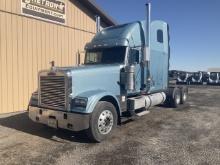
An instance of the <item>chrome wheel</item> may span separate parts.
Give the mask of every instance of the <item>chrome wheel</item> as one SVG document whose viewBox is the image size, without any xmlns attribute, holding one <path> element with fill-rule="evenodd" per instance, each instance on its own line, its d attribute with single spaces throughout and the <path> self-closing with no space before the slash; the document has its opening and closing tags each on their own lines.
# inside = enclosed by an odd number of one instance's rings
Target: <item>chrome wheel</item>
<svg viewBox="0 0 220 165">
<path fill-rule="evenodd" d="M 179 104 L 180 104 L 181 99 L 180 95 L 176 95 L 176 103 Z"/>
<path fill-rule="evenodd" d="M 183 96 L 183 101 L 186 101 L 187 97 L 186 93 L 184 93 Z"/>
<path fill-rule="evenodd" d="M 112 130 L 113 124 L 114 121 L 112 112 L 108 110 L 104 110 L 100 115 L 98 119 L 98 129 L 100 133 L 104 135 L 109 133 Z"/>
</svg>

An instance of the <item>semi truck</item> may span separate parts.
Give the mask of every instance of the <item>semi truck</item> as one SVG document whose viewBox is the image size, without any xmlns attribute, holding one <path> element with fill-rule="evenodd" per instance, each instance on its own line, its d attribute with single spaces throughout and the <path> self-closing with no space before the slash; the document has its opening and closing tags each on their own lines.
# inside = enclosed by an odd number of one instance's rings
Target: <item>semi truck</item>
<svg viewBox="0 0 220 165">
<path fill-rule="evenodd" d="M 177 79 L 179 72 L 178 70 L 170 70 L 169 73 L 169 78 L 172 79 L 177 80 Z"/>
<path fill-rule="evenodd" d="M 208 72 L 203 71 L 202 74 L 202 78 L 203 84 L 207 84 L 208 82 L 209 76 Z"/>
<path fill-rule="evenodd" d="M 178 76 L 177 74 L 177 79 L 176 83 L 178 84 L 182 84 L 189 85 L 190 83 L 190 79 L 192 74 L 188 72 L 184 71 L 179 71 Z"/>
<path fill-rule="evenodd" d="M 218 72 L 218 75 L 219 79 L 218 83 L 220 86 L 220 72 Z"/>
<path fill-rule="evenodd" d="M 190 84 L 203 84 L 203 76 L 202 72 L 194 72 L 190 78 Z"/>
<path fill-rule="evenodd" d="M 217 72 L 208 72 L 208 84 L 211 85 L 218 85 L 219 84 L 219 80 L 220 74 Z"/>
<path fill-rule="evenodd" d="M 38 89 L 32 95 L 30 101 L 28 110 L 30 119 L 38 123 L 48 125 L 49 127 L 67 129 L 73 131 L 82 131 L 86 133 L 89 139 L 96 142 L 101 142 L 111 135 L 115 127 L 128 119 L 135 119 L 149 112 L 149 108 L 156 105 L 165 104 L 171 107 L 176 107 L 186 102 L 188 91 L 187 87 L 173 85 L 169 85 L 168 80 L 169 61 L 170 57 L 169 34 L 169 27 L 166 22 L 156 20 L 151 22 L 150 15 L 151 4 L 146 4 L 146 20 L 129 23 L 106 28 L 98 32 L 91 41 L 85 45 L 85 60 L 83 65 L 72 67 L 57 67 L 53 62 L 50 69 L 46 70 L 40 71 L 38 75 Z"/>
<path fill-rule="evenodd" d="M 200 71 L 196 72 L 192 73 L 192 74 L 190 78 L 190 84 L 201 84 L 199 85 L 207 84 L 208 80 L 208 73 L 203 71 Z"/>
</svg>

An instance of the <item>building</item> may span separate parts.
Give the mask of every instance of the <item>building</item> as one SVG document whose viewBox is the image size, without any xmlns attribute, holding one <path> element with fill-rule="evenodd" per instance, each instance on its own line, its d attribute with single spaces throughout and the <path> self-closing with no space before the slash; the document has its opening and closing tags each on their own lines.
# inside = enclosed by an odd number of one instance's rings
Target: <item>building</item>
<svg viewBox="0 0 220 165">
<path fill-rule="evenodd" d="M 68 66 L 75 65 L 77 60 L 76 52 L 83 51 L 85 43 L 91 40 L 96 31 L 96 22 L 95 16 L 98 15 L 101 17 L 101 26 L 104 27 L 115 25 L 115 22 L 108 16 L 91 0 L 0 0 L 0 113 L 6 113 L 26 110 L 31 93 L 37 89 L 37 76 L 39 70 L 48 69 L 50 66 L 49 61 L 55 61 L 55 66 Z M 83 54 L 80 59 L 83 60 Z"/>
<path fill-rule="evenodd" d="M 220 74 L 220 68 L 208 68 L 208 70 L 206 71 L 211 72 L 219 72 Z"/>
</svg>

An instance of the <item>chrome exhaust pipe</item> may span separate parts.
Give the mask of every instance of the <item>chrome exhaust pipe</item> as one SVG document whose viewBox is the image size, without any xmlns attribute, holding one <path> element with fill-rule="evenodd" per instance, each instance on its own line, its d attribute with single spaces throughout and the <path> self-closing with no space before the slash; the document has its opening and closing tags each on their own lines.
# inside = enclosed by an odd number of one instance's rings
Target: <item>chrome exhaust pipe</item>
<svg viewBox="0 0 220 165">
<path fill-rule="evenodd" d="M 97 15 L 96 18 L 96 33 L 100 32 L 100 16 Z"/>
<path fill-rule="evenodd" d="M 144 61 L 150 61 L 150 32 L 151 16 L 151 3 L 147 3 L 146 6 L 146 29 L 145 44 L 145 48 Z"/>
<path fill-rule="evenodd" d="M 143 78 L 143 84 L 142 91 L 148 93 L 150 90 L 151 79 L 150 70 L 150 35 L 151 27 L 150 29 L 151 23 L 151 3 L 147 3 L 146 6 L 146 20 L 145 37 L 145 43 L 143 51 L 144 56 L 143 59 L 143 74 L 142 72 Z"/>
</svg>

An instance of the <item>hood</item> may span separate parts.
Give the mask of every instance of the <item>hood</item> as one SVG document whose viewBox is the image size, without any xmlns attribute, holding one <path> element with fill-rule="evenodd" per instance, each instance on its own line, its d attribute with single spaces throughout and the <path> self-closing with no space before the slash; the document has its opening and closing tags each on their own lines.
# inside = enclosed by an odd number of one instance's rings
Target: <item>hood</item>
<svg viewBox="0 0 220 165">
<path fill-rule="evenodd" d="M 120 89 L 120 87 L 118 83 L 120 80 L 120 71 L 121 65 L 83 65 L 78 67 L 59 68 L 57 69 L 63 71 L 68 72 L 68 73 L 72 78 L 72 97 L 78 96 L 79 95 L 85 92 L 97 90 L 104 90 L 110 92 L 115 95 L 119 95 Z"/>
</svg>

